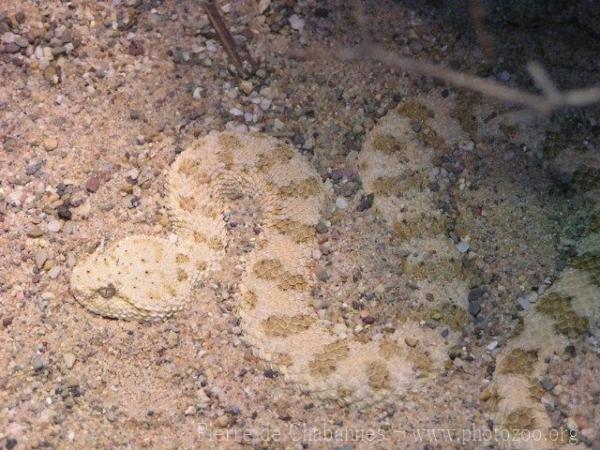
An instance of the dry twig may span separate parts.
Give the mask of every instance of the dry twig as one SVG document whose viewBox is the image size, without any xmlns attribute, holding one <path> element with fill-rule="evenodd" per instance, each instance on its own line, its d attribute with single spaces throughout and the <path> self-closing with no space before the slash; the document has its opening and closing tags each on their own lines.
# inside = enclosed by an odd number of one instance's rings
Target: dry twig
<svg viewBox="0 0 600 450">
<path fill-rule="evenodd" d="M 563 91 L 559 91 L 551 81 L 547 73 L 539 64 L 533 63 L 529 64 L 528 69 L 538 87 L 542 90 L 542 94 L 534 94 L 520 89 L 508 87 L 500 83 L 457 71 L 438 65 L 411 58 L 402 57 L 376 46 L 358 46 L 360 47 L 339 49 L 331 54 L 343 61 L 373 60 L 404 71 L 418 74 L 438 79 L 460 88 L 466 88 L 497 99 L 514 104 L 523 106 L 545 115 L 549 115 L 559 109 L 567 107 L 581 107 L 600 102 L 600 87 L 593 87 Z"/>
<path fill-rule="evenodd" d="M 203 2 L 204 9 L 208 17 L 211 24 L 215 30 L 219 39 L 229 58 L 236 68 L 242 77 L 247 77 L 251 74 L 244 66 L 243 62 L 236 48 L 235 41 L 228 29 L 216 3 L 212 0 L 207 0 Z M 245 56 L 252 72 L 255 70 L 255 64 L 250 55 L 247 51 L 244 51 Z"/>
<path fill-rule="evenodd" d="M 600 102 L 600 86 L 562 91 L 557 88 L 541 65 L 533 62 L 527 65 L 527 69 L 534 82 L 542 93 L 536 94 L 520 89 L 509 87 L 500 83 L 416 59 L 399 56 L 376 45 L 372 44 L 348 48 L 335 48 L 330 50 L 316 45 L 312 50 L 293 50 L 288 53 L 292 58 L 301 59 L 311 58 L 315 60 L 326 61 L 334 58 L 344 61 L 362 61 L 366 60 L 377 61 L 400 70 L 437 79 L 460 88 L 468 89 L 496 99 L 524 107 L 547 116 L 562 108 L 571 107 L 581 107 Z M 485 14 L 485 10 L 480 0 L 470 0 L 471 14 L 478 40 L 489 58 L 495 58 L 495 52 L 491 39 L 487 34 L 483 25 Z M 359 38 L 363 41 L 372 41 L 369 37 L 368 18 L 363 3 L 359 0 L 351 0 L 350 3 Z M 529 111 L 520 111 L 528 114 Z"/>
<path fill-rule="evenodd" d="M 488 62 L 492 62 L 496 60 L 496 52 L 492 40 L 485 27 L 485 21 L 486 11 L 484 6 L 480 0 L 470 0 L 470 4 L 469 7 L 471 20 L 475 32 L 476 38 Z"/>
</svg>

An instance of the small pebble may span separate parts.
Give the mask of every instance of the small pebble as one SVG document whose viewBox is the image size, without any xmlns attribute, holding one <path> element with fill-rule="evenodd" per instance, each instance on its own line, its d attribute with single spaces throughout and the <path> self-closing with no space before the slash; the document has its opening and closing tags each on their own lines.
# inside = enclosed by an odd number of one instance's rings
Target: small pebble
<svg viewBox="0 0 600 450">
<path fill-rule="evenodd" d="M 86 190 L 92 193 L 93 193 L 97 192 L 101 184 L 101 179 L 98 177 L 93 177 L 89 179 L 88 180 L 85 186 Z"/>
<path fill-rule="evenodd" d="M 46 366 L 46 362 L 40 355 L 36 355 L 32 360 L 32 366 L 35 371 L 40 371 Z"/>
<path fill-rule="evenodd" d="M 521 296 L 517 298 L 517 302 L 521 309 L 525 311 L 528 311 L 531 307 L 531 305 L 527 297 L 523 296 Z"/>
<path fill-rule="evenodd" d="M 49 256 L 47 251 L 43 250 L 38 250 L 35 254 L 34 258 L 36 267 L 39 269 L 42 269 Z"/>
<path fill-rule="evenodd" d="M 27 236 L 31 238 L 37 238 L 43 235 L 44 233 L 41 227 L 37 226 L 32 226 L 27 232 Z"/>
<path fill-rule="evenodd" d="M 70 220 L 72 217 L 72 213 L 67 205 L 63 204 L 57 208 L 57 214 L 60 219 L 66 220 Z"/>
<path fill-rule="evenodd" d="M 56 233 L 60 231 L 62 227 L 62 223 L 60 221 L 56 220 L 53 220 L 49 222 L 47 226 L 48 231 L 52 233 Z"/>
<path fill-rule="evenodd" d="M 371 193 L 370 194 L 362 196 L 360 201 L 356 209 L 359 212 L 367 210 L 371 208 L 373 204 L 374 199 L 374 195 L 375 194 Z"/>
<path fill-rule="evenodd" d="M 407 346 L 408 346 L 412 348 L 416 347 L 416 346 L 418 342 L 415 338 L 408 336 L 407 335 L 404 340 Z"/>
<path fill-rule="evenodd" d="M 503 71 L 498 74 L 498 79 L 503 82 L 507 82 L 510 81 L 511 77 L 511 74 L 507 71 Z"/>
<path fill-rule="evenodd" d="M 319 221 L 317 225 L 316 224 L 316 229 L 317 233 L 322 234 L 326 233 L 328 230 L 327 223 L 326 225 L 323 221 Z"/>
<path fill-rule="evenodd" d="M 167 344 L 169 348 L 175 348 L 179 343 L 179 336 L 176 332 L 170 331 L 167 336 Z"/>
<path fill-rule="evenodd" d="M 479 287 L 477 287 L 470 290 L 468 296 L 468 301 L 471 302 L 475 302 L 480 301 L 485 292 L 485 288 Z"/>
<path fill-rule="evenodd" d="M 470 250 L 470 245 L 468 242 L 464 241 L 460 241 L 456 246 L 456 247 L 459 252 L 464 254 L 465 253 Z"/>
<path fill-rule="evenodd" d="M 61 271 L 61 267 L 59 266 L 53 266 L 48 272 L 48 276 L 52 279 L 56 279 L 59 275 Z"/>
<path fill-rule="evenodd" d="M 345 209 L 348 205 L 348 201 L 343 197 L 337 197 L 335 204 L 338 209 Z"/>
<path fill-rule="evenodd" d="M 376 321 L 375 317 L 368 315 L 366 315 L 361 317 L 362 322 L 366 325 L 371 325 L 375 323 Z"/>
<path fill-rule="evenodd" d="M 210 403 L 210 399 L 206 393 L 204 389 L 199 389 L 196 394 L 197 407 L 199 407 L 203 409 L 207 407 Z"/>
<path fill-rule="evenodd" d="M 277 377 L 279 374 L 278 372 L 272 369 L 268 369 L 263 372 L 263 375 L 267 378 L 273 379 Z"/>
<path fill-rule="evenodd" d="M 130 169 L 125 175 L 127 179 L 136 180 L 138 179 L 139 175 L 139 169 L 135 168 Z"/>
<path fill-rule="evenodd" d="M 294 30 L 300 31 L 304 29 L 305 24 L 304 20 L 297 15 L 298 14 L 293 14 L 293 15 L 289 17 L 289 21 L 291 28 L 296 29 Z"/>
<path fill-rule="evenodd" d="M 221 428 L 225 428 L 229 426 L 230 422 L 230 419 L 228 415 L 227 414 L 223 414 L 216 419 L 216 423 L 217 427 Z"/>
<path fill-rule="evenodd" d="M 240 89 L 247 95 L 248 95 L 252 92 L 254 88 L 253 84 L 250 81 L 246 80 L 245 80 L 240 83 Z"/>
<path fill-rule="evenodd" d="M 330 278 L 330 276 L 328 272 L 326 270 L 322 269 L 318 269 L 315 273 L 317 279 L 323 282 L 327 282 Z"/>
<path fill-rule="evenodd" d="M 543 388 L 547 391 L 551 391 L 554 389 L 555 385 L 550 378 L 546 377 L 544 377 L 540 382 Z"/>
<path fill-rule="evenodd" d="M 56 149 L 58 145 L 58 141 L 54 138 L 50 137 L 48 137 L 43 141 L 43 145 L 46 151 L 52 151 Z"/>
<path fill-rule="evenodd" d="M 470 302 L 468 308 L 469 313 L 473 316 L 476 317 L 481 311 L 481 307 L 479 303 L 477 302 Z"/>
<path fill-rule="evenodd" d="M 498 342 L 499 341 L 495 340 L 486 346 L 486 348 L 488 351 L 492 351 L 497 348 L 498 344 Z"/>
<path fill-rule="evenodd" d="M 43 162 L 41 161 L 33 161 L 26 165 L 25 171 L 26 175 L 30 176 L 35 174 L 39 171 L 43 164 Z"/>
<path fill-rule="evenodd" d="M 76 356 L 72 353 L 65 353 L 63 356 L 63 361 L 64 359 L 65 366 L 67 369 L 71 369 L 74 365 L 76 361 Z"/>
</svg>

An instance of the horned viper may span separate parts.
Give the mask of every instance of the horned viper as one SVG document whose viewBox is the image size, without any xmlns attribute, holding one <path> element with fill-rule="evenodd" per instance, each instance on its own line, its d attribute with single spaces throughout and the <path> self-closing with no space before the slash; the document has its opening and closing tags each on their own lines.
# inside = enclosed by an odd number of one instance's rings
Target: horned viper
<svg viewBox="0 0 600 450">
<path fill-rule="evenodd" d="M 71 288 L 77 300 L 90 311 L 108 317 L 129 320 L 148 320 L 164 318 L 184 309 L 195 295 L 200 295 L 196 281 L 208 278 L 217 270 L 230 240 L 222 216 L 230 201 L 244 194 L 259 200 L 263 213 L 263 225 L 240 281 L 237 311 L 246 341 L 260 358 L 277 368 L 291 382 L 320 398 L 365 405 L 378 401 L 393 401 L 407 389 L 418 389 L 419 384 L 443 368 L 457 335 L 443 337 L 417 320 L 407 320 L 390 335 L 367 341 L 336 333 L 331 323 L 319 318 L 310 300 L 314 274 L 313 250 L 317 247 L 315 228 L 328 204 L 330 193 L 308 161 L 292 147 L 270 136 L 255 133 L 213 132 L 195 142 L 179 155 L 168 171 L 166 200 L 176 238 L 132 235 L 81 259 L 72 272 Z M 466 133 L 459 127 L 438 129 L 431 111 L 444 109 L 434 102 L 427 106 L 407 101 L 383 117 L 366 138 L 357 163 L 365 191 L 374 193 L 374 212 L 384 220 L 407 252 L 403 271 L 417 288 L 413 293 L 415 303 L 443 302 L 446 316 L 466 317 L 468 280 L 458 251 L 446 234 L 446 216 L 440 211 L 430 182 L 436 148 L 460 144 Z M 599 246 L 597 230 L 579 249 L 579 256 L 523 319 L 522 331 L 507 343 L 500 355 L 492 384 L 482 394 L 496 423 L 501 427 L 544 431 L 547 435 L 551 427 L 535 382 L 544 370 L 548 356 L 563 347 L 569 339 L 585 333 L 588 322 L 600 316 L 597 255 Z"/>
</svg>

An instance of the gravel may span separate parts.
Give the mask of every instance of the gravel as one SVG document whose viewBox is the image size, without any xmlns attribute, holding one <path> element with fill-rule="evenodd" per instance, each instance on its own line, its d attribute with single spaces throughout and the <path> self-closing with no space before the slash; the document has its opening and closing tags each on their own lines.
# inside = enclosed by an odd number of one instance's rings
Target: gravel
<svg viewBox="0 0 600 450">
<path fill-rule="evenodd" d="M 348 207 L 348 201 L 343 197 L 337 197 L 336 201 L 335 202 L 336 207 L 341 210 L 342 209 L 344 209 Z"/>
<path fill-rule="evenodd" d="M 44 147 L 46 151 L 51 151 L 55 150 L 58 146 L 58 142 L 55 138 L 49 137 L 44 139 L 43 144 Z"/>
<path fill-rule="evenodd" d="M 73 368 L 74 365 L 76 361 L 76 356 L 72 353 L 64 353 L 63 356 L 64 363 L 66 368 L 69 369 Z"/>
<path fill-rule="evenodd" d="M 50 233 L 56 233 L 60 231 L 62 227 L 62 223 L 60 221 L 56 220 L 53 220 L 48 223 L 47 228 Z"/>
<path fill-rule="evenodd" d="M 457 245 L 456 243 L 456 247 L 459 252 L 463 254 L 468 252 L 470 248 L 470 244 L 468 242 L 464 241 L 460 241 Z"/>
<path fill-rule="evenodd" d="M 302 18 L 295 14 L 294 14 L 290 16 L 289 21 L 290 25 L 294 30 L 301 31 L 303 30 L 305 26 L 305 22 Z"/>
</svg>

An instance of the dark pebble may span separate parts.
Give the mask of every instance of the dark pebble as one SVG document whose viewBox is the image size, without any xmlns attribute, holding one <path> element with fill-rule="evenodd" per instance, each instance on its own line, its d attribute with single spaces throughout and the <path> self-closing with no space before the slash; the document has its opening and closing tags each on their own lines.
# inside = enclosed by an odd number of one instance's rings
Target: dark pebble
<svg viewBox="0 0 600 450">
<path fill-rule="evenodd" d="M 4 140 L 4 150 L 7 152 L 12 152 L 16 150 L 17 148 L 17 143 L 16 139 L 9 137 Z"/>
<path fill-rule="evenodd" d="M 234 406 L 227 409 L 226 412 L 231 415 L 236 415 L 236 416 L 241 414 L 241 410 L 238 406 Z"/>
<path fill-rule="evenodd" d="M 66 193 L 67 185 L 66 185 L 63 183 L 59 183 L 56 187 L 56 193 L 61 197 Z"/>
<path fill-rule="evenodd" d="M 354 310 L 360 310 L 364 309 L 364 305 L 362 302 L 355 300 L 353 300 L 351 305 Z"/>
<path fill-rule="evenodd" d="M 81 397 L 82 393 L 81 388 L 77 385 L 70 385 L 66 384 L 60 386 L 55 389 L 55 394 L 60 396 L 64 401 L 68 398 L 74 398 Z"/>
<path fill-rule="evenodd" d="M 375 194 L 372 193 L 365 195 L 362 196 L 360 201 L 356 209 L 359 212 L 367 210 L 371 208 L 373 204 L 374 199 L 374 195 Z"/>
<path fill-rule="evenodd" d="M 477 302 L 481 299 L 485 292 L 485 288 L 481 287 L 476 287 L 478 288 L 471 289 L 468 295 L 468 301 L 471 302 Z"/>
<path fill-rule="evenodd" d="M 550 378 L 546 377 L 544 377 L 540 382 L 540 383 L 545 390 L 548 391 L 552 391 L 555 386 L 555 385 Z"/>
<path fill-rule="evenodd" d="M 316 229 L 317 233 L 322 234 L 327 232 L 328 231 L 328 227 L 327 226 L 324 222 L 320 221 L 316 226 Z"/>
<path fill-rule="evenodd" d="M 7 317 L 4 317 L 2 320 L 2 324 L 4 328 L 5 328 L 9 327 L 12 323 L 13 321 L 13 317 L 11 316 Z"/>
<path fill-rule="evenodd" d="M 135 56 L 139 56 L 144 54 L 144 49 L 141 43 L 137 42 L 139 41 L 132 40 L 129 45 L 128 51 L 130 55 Z"/>
<path fill-rule="evenodd" d="M 64 220 L 69 220 L 72 218 L 72 214 L 68 206 L 64 204 L 61 204 L 57 209 L 57 211 L 58 217 Z"/>
<path fill-rule="evenodd" d="M 335 186 L 335 193 L 342 196 L 347 197 L 353 197 L 360 187 L 358 183 L 353 181 L 349 181 L 345 183 L 341 183 Z"/>
<path fill-rule="evenodd" d="M 362 322 L 365 324 L 370 325 L 374 323 L 375 323 L 376 319 L 374 317 L 370 316 L 365 316 L 367 317 L 362 317 Z"/>
<path fill-rule="evenodd" d="M 17 440 L 14 438 L 7 438 L 6 440 L 5 447 L 7 450 L 11 450 L 15 448 L 17 444 Z"/>
<path fill-rule="evenodd" d="M 435 320 L 430 319 L 425 321 L 425 326 L 426 326 L 431 329 L 436 329 L 438 326 L 438 322 Z"/>
<path fill-rule="evenodd" d="M 335 182 L 339 182 L 345 179 L 349 181 L 357 181 L 359 178 L 358 174 L 354 171 L 350 169 L 343 168 L 339 168 L 331 171 L 332 172 L 327 173 L 326 178 L 330 178 Z"/>
<path fill-rule="evenodd" d="M 33 358 L 32 362 L 32 366 L 34 370 L 34 371 L 38 372 L 44 369 L 47 365 L 46 361 L 41 357 L 37 355 Z"/>
<path fill-rule="evenodd" d="M 318 280 L 322 281 L 323 282 L 327 282 L 330 278 L 330 276 L 327 271 L 323 269 L 318 269 L 315 274 Z"/>
<path fill-rule="evenodd" d="M 136 196 L 131 196 L 129 203 L 131 208 L 136 208 L 140 205 L 141 201 L 140 197 Z"/>
<path fill-rule="evenodd" d="M 315 16 L 319 18 L 327 18 L 329 14 L 329 10 L 327 8 L 321 7 L 317 7 L 315 10 Z"/>
<path fill-rule="evenodd" d="M 99 177 L 95 176 L 95 177 L 90 178 L 86 183 L 85 187 L 87 191 L 94 193 L 98 190 L 101 184 L 101 180 Z"/>
<path fill-rule="evenodd" d="M 29 163 L 26 167 L 25 170 L 26 175 L 30 176 L 33 175 L 39 171 L 43 164 L 42 160 Z"/>
<path fill-rule="evenodd" d="M 459 358 L 462 356 L 462 348 L 458 345 L 456 345 L 449 349 L 448 354 L 449 358 L 452 360 Z"/>
<path fill-rule="evenodd" d="M 565 354 L 566 352 L 569 356 L 574 357 L 576 356 L 576 349 L 574 345 L 570 344 L 565 347 Z"/>
<path fill-rule="evenodd" d="M 20 50 L 20 48 L 16 43 L 13 42 L 6 44 L 1 48 L 1 53 L 5 53 L 10 54 L 18 53 Z"/>
<path fill-rule="evenodd" d="M 468 310 L 470 314 L 474 317 L 475 317 L 480 313 L 481 309 L 481 305 L 477 302 L 469 302 Z"/>
<path fill-rule="evenodd" d="M 399 103 L 403 100 L 404 96 L 403 94 L 399 92 L 396 92 L 392 94 L 392 99 L 394 103 Z"/>
<path fill-rule="evenodd" d="M 299 133 L 295 133 L 292 138 L 292 142 L 297 146 L 301 147 L 304 143 L 304 137 Z"/>
<path fill-rule="evenodd" d="M 264 371 L 263 375 L 267 378 L 273 379 L 278 377 L 279 373 L 276 371 L 272 369 L 268 369 Z"/>
</svg>

